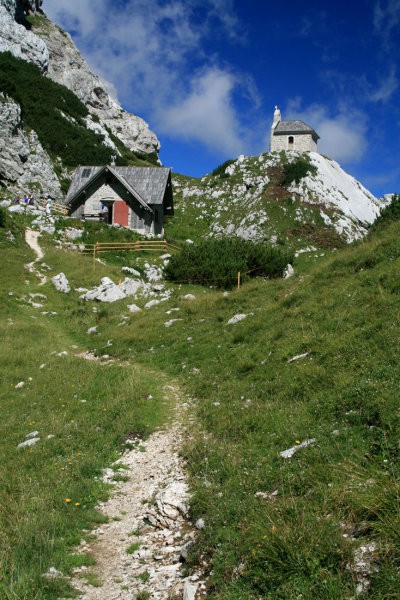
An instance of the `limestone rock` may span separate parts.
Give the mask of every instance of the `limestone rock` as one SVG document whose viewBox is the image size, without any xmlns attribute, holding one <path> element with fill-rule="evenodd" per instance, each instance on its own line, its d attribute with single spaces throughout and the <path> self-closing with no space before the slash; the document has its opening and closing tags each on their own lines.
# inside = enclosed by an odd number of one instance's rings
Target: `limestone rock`
<svg viewBox="0 0 400 600">
<path fill-rule="evenodd" d="M 49 51 L 48 74 L 50 78 L 72 90 L 87 106 L 90 112 L 98 117 L 102 126 L 107 126 L 130 150 L 147 153 L 158 153 L 160 145 L 156 135 L 151 131 L 144 120 L 123 110 L 119 104 L 110 94 L 105 83 L 91 71 L 89 66 L 79 52 L 69 34 L 63 31 L 49 20 L 46 20 L 43 25 L 35 26 L 33 30 L 45 43 Z M 91 129 L 94 126 L 92 120 Z"/>
<path fill-rule="evenodd" d="M 24 131 L 22 123 L 20 106 L 6 96 L 0 93 L 0 181 L 4 182 L 11 191 L 17 193 L 21 188 L 26 191 L 32 188 L 32 183 L 58 198 L 62 196 L 60 184 L 54 172 L 50 158 L 41 145 L 35 132 L 31 130 L 28 135 Z"/>
<path fill-rule="evenodd" d="M 51 281 L 57 290 L 63 293 L 69 293 L 71 290 L 69 283 L 64 273 L 59 273 L 58 275 L 53 277 Z"/>
<path fill-rule="evenodd" d="M 187 580 L 186 579 L 184 587 L 183 600 L 194 600 L 197 592 L 198 585 L 194 584 Z"/>
<path fill-rule="evenodd" d="M 288 278 L 292 277 L 294 274 L 294 270 L 292 265 L 291 264 L 287 264 L 285 271 L 284 270 L 283 278 L 287 279 Z"/>
<path fill-rule="evenodd" d="M 43 73 L 47 70 L 49 58 L 48 50 L 45 42 L 39 37 L 15 21 L 15 16 L 19 2 L 8 0 L 0 0 L 0 52 L 11 52 L 15 57 L 24 59 L 35 64 Z"/>
</svg>

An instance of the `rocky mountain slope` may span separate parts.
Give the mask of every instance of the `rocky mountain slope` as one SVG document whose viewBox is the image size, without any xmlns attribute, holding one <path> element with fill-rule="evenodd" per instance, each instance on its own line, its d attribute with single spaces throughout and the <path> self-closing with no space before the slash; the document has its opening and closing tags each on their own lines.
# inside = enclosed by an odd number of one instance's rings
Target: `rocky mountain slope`
<svg viewBox="0 0 400 600">
<path fill-rule="evenodd" d="M 171 236 L 178 239 L 188 237 L 194 240 L 207 236 L 235 235 L 255 241 L 266 240 L 287 245 L 298 252 L 306 251 L 313 252 L 320 248 L 335 248 L 362 237 L 379 213 L 384 201 L 377 199 L 357 181 L 343 170 L 336 162 L 316 153 L 302 155 L 295 151 L 271 153 L 253 157 L 242 156 L 199 180 L 174 176 L 176 216 L 170 226 Z M 185 225 L 189 223 L 193 224 L 190 228 Z"/>
<path fill-rule="evenodd" d="M 160 142 L 144 120 L 128 113 L 108 94 L 105 84 L 93 73 L 74 45 L 70 36 L 55 25 L 41 12 L 41 0 L 0 0 L 0 52 L 9 52 L 13 55 L 37 66 L 43 75 L 65 86 L 76 94 L 89 110 L 84 126 L 99 136 L 98 142 L 108 146 L 117 159 L 126 151 L 156 159 Z M 0 140 L 0 183 L 15 192 L 31 189 L 33 185 L 60 198 L 62 197 L 60 177 L 68 178 L 68 171 L 62 170 L 63 165 L 54 165 L 56 159 L 44 150 L 41 141 L 21 119 L 21 111 L 17 102 L 2 94 L 0 98 L 0 121 L 9 123 L 2 130 Z"/>
</svg>

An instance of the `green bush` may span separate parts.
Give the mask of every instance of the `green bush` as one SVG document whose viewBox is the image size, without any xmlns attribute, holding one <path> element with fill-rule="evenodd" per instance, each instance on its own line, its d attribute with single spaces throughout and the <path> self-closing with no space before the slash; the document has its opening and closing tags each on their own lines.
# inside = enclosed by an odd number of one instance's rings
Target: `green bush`
<svg viewBox="0 0 400 600">
<path fill-rule="evenodd" d="M 386 224 L 400 219 L 400 194 L 394 194 L 390 203 L 390 204 L 382 208 L 379 215 L 373 224 L 371 228 L 372 229 L 383 224 Z"/>
<path fill-rule="evenodd" d="M 6 209 L 4 207 L 0 207 L 0 227 L 2 228 L 6 227 L 7 215 Z"/>
<path fill-rule="evenodd" d="M 282 181 L 282 185 L 286 186 L 290 185 L 293 181 L 297 183 L 303 178 L 307 176 L 310 173 L 315 175 L 317 172 L 317 168 L 311 164 L 308 157 L 304 156 L 301 156 L 296 160 L 290 163 L 286 163 L 283 169 L 284 173 Z"/>
<path fill-rule="evenodd" d="M 281 250 L 262 243 L 255 243 L 238 238 L 224 238 L 220 239 L 208 239 L 197 245 L 186 245 L 180 253 L 173 256 L 165 270 L 166 278 L 174 281 L 196 283 L 214 286 L 220 288 L 229 288 L 234 286 L 239 272 L 245 277 L 261 276 L 266 277 L 281 277 L 288 262 L 293 262 L 293 256 Z"/>
</svg>

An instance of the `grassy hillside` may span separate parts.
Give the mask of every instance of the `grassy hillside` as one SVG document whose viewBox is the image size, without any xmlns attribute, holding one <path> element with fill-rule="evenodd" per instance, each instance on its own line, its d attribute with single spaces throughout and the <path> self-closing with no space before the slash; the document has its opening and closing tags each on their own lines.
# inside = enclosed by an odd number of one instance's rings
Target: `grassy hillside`
<svg viewBox="0 0 400 600">
<path fill-rule="evenodd" d="M 0 227 L 2 260 L 1 271 L 1 334 L 7 345 L 1 359 L 4 376 L 2 435 L 4 505 L 0 514 L 2 542 L 7 551 L 1 567 L 4 581 L 2 593 L 5 598 L 57 598 L 58 589 L 40 576 L 51 564 L 67 573 L 77 557 L 64 551 L 79 540 L 79 529 L 97 518 L 92 509 L 105 487 L 92 477 L 115 456 L 128 420 L 148 432 L 165 414 L 157 380 L 175 380 L 194 401 L 195 421 L 185 450 L 193 492 L 190 517 L 206 521 L 188 563 L 201 562 L 210 579 L 207 597 L 220 600 L 293 599 L 339 599 L 355 597 L 357 588 L 371 598 L 397 598 L 399 586 L 399 447 L 400 431 L 398 392 L 400 376 L 397 345 L 400 334 L 399 303 L 400 225 L 396 222 L 376 229 L 369 239 L 325 257 L 307 268 L 298 266 L 296 275 L 288 280 L 255 280 L 228 294 L 201 286 L 171 285 L 171 299 L 142 312 L 127 315 L 126 302 L 96 306 L 55 292 L 50 284 L 41 287 L 22 267 L 31 255 L 20 239 L 12 243 Z M 106 274 L 118 280 L 119 268 L 97 264 L 93 271 L 90 259 L 57 249 L 48 239 L 45 260 L 55 274 L 63 269 L 73 286 L 91 286 Z M 129 363 L 130 367 L 106 366 L 81 360 L 75 355 L 85 348 L 100 356 L 105 353 Z M 47 294 L 46 309 L 59 314 L 46 316 L 27 302 L 28 292 Z M 29 449 L 15 449 L 28 432 L 38 429 L 43 441 Z M 156 392 L 157 404 L 150 414 L 140 399 L 149 389 L 151 372 L 151 393 Z M 289 459 L 279 453 L 297 445 L 300 449 Z M 165 328 L 170 308 L 179 320 Z M 238 313 L 248 316 L 232 326 L 227 322 Z M 96 323 L 98 332 L 89 336 L 85 331 Z M 81 504 L 77 507 L 64 503 L 67 497 Z M 14 387 L 21 379 L 27 384 L 18 390 Z M 191 301 L 183 297 L 189 292 L 197 297 Z M 139 376 L 138 388 L 131 384 Z"/>
</svg>

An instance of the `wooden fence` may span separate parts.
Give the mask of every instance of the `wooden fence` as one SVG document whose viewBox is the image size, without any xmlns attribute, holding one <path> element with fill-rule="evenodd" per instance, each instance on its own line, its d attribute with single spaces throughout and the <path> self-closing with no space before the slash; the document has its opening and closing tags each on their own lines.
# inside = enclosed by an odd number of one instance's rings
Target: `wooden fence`
<svg viewBox="0 0 400 600">
<path fill-rule="evenodd" d="M 75 244 L 83 254 L 92 254 L 94 263 L 97 255 L 102 253 L 120 251 L 145 252 L 159 252 L 163 253 L 168 252 L 179 252 L 180 248 L 179 247 L 169 243 L 165 240 L 140 240 L 133 242 L 97 242 L 93 244 Z"/>
<path fill-rule="evenodd" d="M 52 202 L 51 209 L 50 208 L 51 213 L 61 214 L 59 215 L 67 216 L 68 212 L 68 208 L 64 205 L 59 203 Z M 39 200 L 39 204 L 43 207 L 46 208 L 47 203 L 47 199 L 42 199 L 44 200 Z"/>
</svg>

